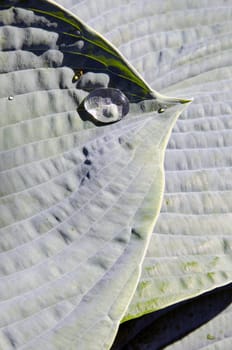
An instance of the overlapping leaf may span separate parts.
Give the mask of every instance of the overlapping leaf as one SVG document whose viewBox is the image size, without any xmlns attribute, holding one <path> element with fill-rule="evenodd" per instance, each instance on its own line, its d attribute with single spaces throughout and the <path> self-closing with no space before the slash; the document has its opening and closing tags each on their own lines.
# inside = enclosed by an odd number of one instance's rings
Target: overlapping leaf
<svg viewBox="0 0 232 350">
<path fill-rule="evenodd" d="M 112 350 L 131 350 L 135 349 L 146 350 L 171 349 L 181 349 L 188 348 L 196 350 L 201 349 L 230 349 L 231 341 L 231 331 L 230 322 L 231 316 L 232 284 L 229 284 L 198 296 L 176 304 L 166 308 L 129 321 L 122 324 L 115 341 Z"/>
<path fill-rule="evenodd" d="M 231 99 L 232 77 L 231 54 L 232 45 L 231 40 L 231 1 L 151 1 L 119 1 L 113 5 L 107 2 L 99 2 L 98 7 L 94 6 L 94 1 L 68 1 L 58 0 L 65 5 L 112 41 L 155 89 L 173 95 L 194 96 L 194 102 L 178 121 L 170 140 L 165 158 L 166 190 L 161 212 L 143 265 L 142 277 L 125 319 L 129 319 L 147 312 L 159 309 L 176 302 L 225 284 L 232 281 L 232 237 L 231 233 L 232 217 L 232 197 L 231 148 L 232 144 L 231 123 Z"/>
<path fill-rule="evenodd" d="M 0 39 L 0 87 L 0 234 L 0 348 L 5 350 L 12 349 L 108 349 L 113 341 L 119 323 L 134 293 L 140 274 L 140 268 L 159 209 L 163 190 L 163 163 L 164 151 L 172 126 L 186 105 L 170 100 L 167 111 L 160 116 L 156 111 L 162 104 L 162 97 L 156 97 L 145 83 L 111 45 L 61 8 L 57 8 L 51 1 L 16 1 L 0 1 Z M 117 87 L 126 94 L 130 102 L 130 113 L 121 122 L 101 127 L 84 110 L 83 101 L 90 91 L 99 86 Z"/>
<path fill-rule="evenodd" d="M 171 345 L 163 348 L 169 350 L 180 350 L 188 346 L 191 349 L 202 350 L 200 349 L 209 350 L 220 349 L 227 350 L 231 349 L 232 336 L 231 327 L 232 308 L 230 304 L 225 310 L 210 321 L 197 329 L 184 338 L 178 341 Z M 154 350 L 154 347 L 149 348 Z M 221 295 L 219 297 L 221 300 Z M 194 313 L 194 310 L 191 311 Z"/>
</svg>

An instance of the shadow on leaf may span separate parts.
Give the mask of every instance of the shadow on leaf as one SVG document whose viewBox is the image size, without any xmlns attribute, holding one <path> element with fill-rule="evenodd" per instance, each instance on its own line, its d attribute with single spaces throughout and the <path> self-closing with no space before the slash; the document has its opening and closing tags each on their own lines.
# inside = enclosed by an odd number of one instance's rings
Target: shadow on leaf
<svg viewBox="0 0 232 350">
<path fill-rule="evenodd" d="M 121 324 L 116 338 L 111 350 L 140 350 L 144 349 L 149 350 L 157 350 L 169 345 L 178 340 L 179 340 L 194 330 L 211 320 L 215 317 L 232 303 L 232 283 L 224 287 L 219 288 L 192 299 L 174 305 L 158 311 L 130 321 Z"/>
</svg>

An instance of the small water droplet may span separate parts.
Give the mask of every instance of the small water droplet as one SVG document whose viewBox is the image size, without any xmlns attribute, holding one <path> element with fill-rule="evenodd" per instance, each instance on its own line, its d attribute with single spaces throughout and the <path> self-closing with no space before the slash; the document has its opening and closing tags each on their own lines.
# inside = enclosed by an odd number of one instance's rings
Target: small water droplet
<svg viewBox="0 0 232 350">
<path fill-rule="evenodd" d="M 84 73 L 82 69 L 79 69 L 75 71 L 72 81 L 73 83 L 80 79 L 80 78 Z"/>
<path fill-rule="evenodd" d="M 92 91 L 87 97 L 84 102 L 84 106 L 87 112 L 93 116 L 93 118 L 102 123 L 109 123 L 117 121 L 123 118 L 129 111 L 129 102 L 127 98 L 119 89 L 109 88 L 100 88 Z"/>
<path fill-rule="evenodd" d="M 8 95 L 8 100 L 12 101 L 14 98 L 14 97 L 10 95 L 9 97 Z"/>
<path fill-rule="evenodd" d="M 160 107 L 158 110 L 158 113 L 162 113 L 165 112 L 165 108 Z"/>
</svg>

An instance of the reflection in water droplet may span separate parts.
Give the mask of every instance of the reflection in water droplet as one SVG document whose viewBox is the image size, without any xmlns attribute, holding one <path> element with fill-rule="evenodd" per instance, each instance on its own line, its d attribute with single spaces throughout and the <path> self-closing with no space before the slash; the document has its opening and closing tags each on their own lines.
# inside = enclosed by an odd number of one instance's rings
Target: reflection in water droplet
<svg viewBox="0 0 232 350">
<path fill-rule="evenodd" d="M 102 123 L 109 123 L 117 121 L 123 118 L 129 111 L 129 102 L 127 98 L 120 90 L 112 88 L 100 88 L 92 91 L 87 97 L 84 102 L 84 106 L 86 110 L 90 114 L 98 121 Z"/>
<path fill-rule="evenodd" d="M 82 40 L 80 40 L 76 42 L 75 45 L 72 45 L 79 49 L 81 50 L 84 46 L 84 41 Z"/>
<path fill-rule="evenodd" d="M 12 101 L 14 98 L 13 96 L 8 96 L 8 100 Z"/>
</svg>

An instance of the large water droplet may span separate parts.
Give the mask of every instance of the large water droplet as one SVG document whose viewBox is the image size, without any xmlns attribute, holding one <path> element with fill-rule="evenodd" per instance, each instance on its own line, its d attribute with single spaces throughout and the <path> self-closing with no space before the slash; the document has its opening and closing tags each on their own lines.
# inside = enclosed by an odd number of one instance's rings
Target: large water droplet
<svg viewBox="0 0 232 350">
<path fill-rule="evenodd" d="M 120 90 L 112 88 L 100 88 L 92 91 L 87 97 L 84 102 L 84 106 L 88 113 L 92 115 L 94 119 L 103 123 L 109 123 L 117 121 L 123 118 L 129 111 L 129 102 L 127 98 Z"/>
</svg>

